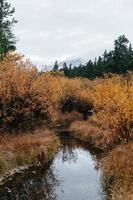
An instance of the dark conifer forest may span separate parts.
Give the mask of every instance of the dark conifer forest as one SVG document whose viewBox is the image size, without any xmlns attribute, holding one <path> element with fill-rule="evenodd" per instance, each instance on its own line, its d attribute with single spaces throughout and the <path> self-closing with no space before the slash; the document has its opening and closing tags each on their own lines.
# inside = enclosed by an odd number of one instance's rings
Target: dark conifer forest
<svg viewBox="0 0 133 200">
<path fill-rule="evenodd" d="M 105 50 L 102 56 L 100 56 L 94 60 L 95 61 L 90 60 L 84 65 L 79 65 L 77 68 L 76 66 L 72 68 L 72 66 L 67 66 L 65 62 L 61 70 L 64 70 L 65 76 L 70 77 L 83 77 L 91 79 L 93 79 L 97 77 L 101 77 L 106 74 L 112 73 L 119 74 L 123 74 L 128 72 L 126 71 L 130 71 L 133 70 L 133 52 L 132 45 L 129 41 L 125 36 L 126 35 L 120 35 L 114 42 L 114 49 L 109 51 Z"/>
</svg>

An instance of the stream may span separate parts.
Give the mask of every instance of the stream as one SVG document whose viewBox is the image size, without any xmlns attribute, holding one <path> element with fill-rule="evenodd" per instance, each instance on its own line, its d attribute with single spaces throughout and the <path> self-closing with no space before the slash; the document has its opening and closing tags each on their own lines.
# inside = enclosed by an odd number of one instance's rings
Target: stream
<svg viewBox="0 0 133 200">
<path fill-rule="evenodd" d="M 74 139 L 66 137 L 67 138 L 63 137 L 61 140 L 62 145 L 55 157 L 53 161 L 44 169 L 33 170 L 29 171 L 24 174 L 20 174 L 16 175 L 13 179 L 9 180 L 6 184 L 0 187 L 0 200 L 102 200 L 103 198 L 102 188 L 100 178 L 100 172 L 97 167 L 97 157 L 95 153 L 89 148 L 84 144 Z"/>
</svg>

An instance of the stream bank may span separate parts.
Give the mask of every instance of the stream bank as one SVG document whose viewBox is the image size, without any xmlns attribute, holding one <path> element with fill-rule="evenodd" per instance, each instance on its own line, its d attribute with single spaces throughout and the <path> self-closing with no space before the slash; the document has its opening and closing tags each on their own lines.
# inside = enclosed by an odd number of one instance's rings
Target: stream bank
<svg viewBox="0 0 133 200">
<path fill-rule="evenodd" d="M 73 138 L 65 137 L 61 137 L 60 141 L 61 145 L 59 149 L 52 162 L 46 167 L 39 170 L 35 174 L 34 170 L 32 171 L 26 172 L 22 175 L 18 175 L 12 180 L 5 184 L 0 192 L 1 200 L 9 200 L 7 199 L 14 200 L 18 199 L 21 200 L 30 200 L 28 199 L 37 200 L 68 200 L 70 199 L 75 200 L 85 200 L 87 199 L 92 200 L 96 199 L 97 200 L 102 200 L 103 196 L 102 187 L 100 178 L 102 174 L 97 166 L 97 157 L 93 151 L 94 150 L 89 149 L 88 146 L 77 140 Z"/>
<path fill-rule="evenodd" d="M 60 145 L 58 137 L 54 136 L 56 135 L 51 131 L 47 129 L 37 129 L 37 130 L 30 132 L 32 133 L 16 134 L 5 134 L 5 133 L 0 135 L 0 185 L 2 185 L 6 180 L 11 179 L 16 174 L 22 174 L 26 171 L 33 168 L 33 167 L 42 166 L 46 165 L 49 162 L 53 159 Z"/>
</svg>

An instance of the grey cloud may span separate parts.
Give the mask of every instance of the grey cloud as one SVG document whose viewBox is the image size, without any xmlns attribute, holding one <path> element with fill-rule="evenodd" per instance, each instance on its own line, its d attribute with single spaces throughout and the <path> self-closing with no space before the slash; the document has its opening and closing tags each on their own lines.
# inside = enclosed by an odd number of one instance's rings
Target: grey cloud
<svg viewBox="0 0 133 200">
<path fill-rule="evenodd" d="M 52 62 L 57 59 L 60 60 L 64 60 L 67 58 L 86 57 L 89 59 L 102 54 L 105 48 L 109 49 L 112 48 L 113 40 L 121 34 L 125 34 L 132 43 L 133 41 L 133 36 L 132 32 L 133 22 L 133 1 L 131 0 L 62 0 L 43 0 L 39 1 L 33 0 L 10 0 L 12 4 L 16 9 L 16 13 L 15 15 L 19 22 L 15 27 L 15 32 L 19 41 L 17 45 L 18 51 L 24 53 L 28 57 L 36 64 L 40 65 L 44 64 L 48 64 Z"/>
</svg>

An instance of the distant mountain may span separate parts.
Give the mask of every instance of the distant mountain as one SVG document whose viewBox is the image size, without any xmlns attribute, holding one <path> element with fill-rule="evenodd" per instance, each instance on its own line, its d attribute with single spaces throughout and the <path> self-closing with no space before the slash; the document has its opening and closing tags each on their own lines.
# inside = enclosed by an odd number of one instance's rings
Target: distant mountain
<svg viewBox="0 0 133 200">
<path fill-rule="evenodd" d="M 68 67 L 69 67 L 71 63 L 72 67 L 76 67 L 74 66 L 78 67 L 81 63 L 82 65 L 87 63 L 88 61 L 88 59 L 84 58 L 78 58 L 74 59 L 68 59 L 61 62 L 58 62 L 59 68 L 60 70 L 63 66 L 64 62 L 66 63 Z M 54 65 L 55 64 L 52 64 L 48 66 L 48 69 L 51 70 L 53 69 Z"/>
<path fill-rule="evenodd" d="M 59 68 L 62 68 L 65 61 L 65 63 L 66 63 L 68 67 L 69 67 L 71 63 L 72 67 L 76 66 L 76 67 L 80 65 L 80 64 L 84 64 L 87 63 L 87 59 L 77 58 L 78 59 L 74 59 L 66 60 L 64 61 L 59 63 Z"/>
</svg>

